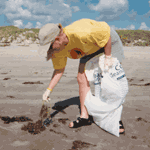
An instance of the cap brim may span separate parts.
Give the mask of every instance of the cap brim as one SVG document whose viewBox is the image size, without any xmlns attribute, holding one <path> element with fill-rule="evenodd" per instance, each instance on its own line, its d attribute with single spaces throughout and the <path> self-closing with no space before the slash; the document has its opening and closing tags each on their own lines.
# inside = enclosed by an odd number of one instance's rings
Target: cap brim
<svg viewBox="0 0 150 150">
<path fill-rule="evenodd" d="M 47 61 L 52 58 L 52 51 L 48 51 L 50 47 L 51 44 L 49 44 L 51 43 L 47 44 L 43 46 L 39 46 L 39 48 L 38 52 L 40 56 L 41 57 L 45 57 Z"/>
</svg>

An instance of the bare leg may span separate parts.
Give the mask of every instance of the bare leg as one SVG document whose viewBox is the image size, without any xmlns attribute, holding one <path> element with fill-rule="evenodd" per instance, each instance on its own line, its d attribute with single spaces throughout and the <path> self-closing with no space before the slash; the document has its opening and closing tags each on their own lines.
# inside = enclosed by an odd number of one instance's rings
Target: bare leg
<svg viewBox="0 0 150 150">
<path fill-rule="evenodd" d="M 80 118 L 87 118 L 89 117 L 88 114 L 87 110 L 84 104 L 85 99 L 86 95 L 90 89 L 89 83 L 87 79 L 86 75 L 84 71 L 85 64 L 81 63 L 80 65 L 79 63 L 79 70 L 77 78 L 79 86 L 80 103 L 81 113 Z M 73 126 L 73 122 L 72 121 L 69 125 L 69 127 L 72 127 Z"/>
<path fill-rule="evenodd" d="M 83 118 L 88 118 L 88 113 L 86 108 L 84 104 L 85 98 L 87 94 L 90 89 L 89 82 L 87 80 L 85 73 L 80 73 L 78 74 L 79 78 L 78 81 L 79 85 L 79 89 L 80 101 L 81 115 L 80 117 Z"/>
<path fill-rule="evenodd" d="M 81 63 L 83 64 L 79 64 L 79 69 L 77 78 L 79 86 L 80 103 L 81 113 L 80 118 L 87 118 L 89 117 L 88 114 L 87 110 L 84 104 L 85 99 L 86 95 L 90 89 L 90 86 L 85 73 L 84 70 L 85 64 Z M 70 122 L 69 127 L 73 127 L 73 122 Z M 123 132 L 125 130 L 123 129 L 119 129 L 119 132 Z"/>
<path fill-rule="evenodd" d="M 124 132 L 124 129 L 119 129 L 119 132 Z M 119 126 L 121 126 L 120 123 Z"/>
</svg>

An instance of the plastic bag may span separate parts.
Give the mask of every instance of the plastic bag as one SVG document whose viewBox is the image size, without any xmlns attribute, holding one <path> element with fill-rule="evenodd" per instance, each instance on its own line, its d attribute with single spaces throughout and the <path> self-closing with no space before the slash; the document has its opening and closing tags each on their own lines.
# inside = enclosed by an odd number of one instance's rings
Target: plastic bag
<svg viewBox="0 0 150 150">
<path fill-rule="evenodd" d="M 92 95 L 91 91 L 88 92 L 85 99 L 85 105 L 87 109 L 89 114 L 93 116 L 94 122 L 103 129 L 119 137 L 119 122 L 121 118 L 122 108 L 123 108 L 122 104 L 124 103 L 126 94 L 128 93 L 128 83 L 126 78 L 125 73 L 120 63 L 117 59 L 118 58 L 113 58 L 113 64 L 111 68 L 109 68 L 109 72 L 105 72 L 104 69 L 104 59 L 105 59 L 104 55 L 100 56 L 96 56 L 93 58 L 86 64 L 85 71 L 87 78 L 90 82 L 94 82 L 94 71 L 98 66 L 99 68 L 99 72 L 101 79 L 101 89 L 99 90 L 100 94 L 99 98 L 95 96 Z"/>
</svg>

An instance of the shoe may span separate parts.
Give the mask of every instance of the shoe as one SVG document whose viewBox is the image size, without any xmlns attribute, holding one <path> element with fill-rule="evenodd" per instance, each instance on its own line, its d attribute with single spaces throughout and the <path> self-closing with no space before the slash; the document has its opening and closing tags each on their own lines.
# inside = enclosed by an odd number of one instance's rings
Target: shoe
<svg viewBox="0 0 150 150">
<path fill-rule="evenodd" d="M 91 125 L 92 123 L 89 118 L 87 119 L 78 117 L 76 121 L 73 121 L 73 127 L 69 127 L 72 128 L 77 128 L 82 126 Z"/>
<path fill-rule="evenodd" d="M 119 121 L 119 124 L 122 126 L 119 126 L 119 129 L 124 129 L 124 131 L 119 133 L 120 134 L 124 134 L 125 132 L 125 131 L 122 121 Z"/>
</svg>

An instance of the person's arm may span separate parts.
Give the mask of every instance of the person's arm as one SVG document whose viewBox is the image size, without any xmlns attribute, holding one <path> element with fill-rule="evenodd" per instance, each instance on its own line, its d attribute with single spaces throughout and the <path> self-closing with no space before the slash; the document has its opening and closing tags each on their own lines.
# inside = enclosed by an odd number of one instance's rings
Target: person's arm
<svg viewBox="0 0 150 150">
<path fill-rule="evenodd" d="M 52 90 L 58 82 L 62 76 L 64 72 L 65 68 L 62 69 L 54 70 L 52 78 L 48 87 L 44 93 L 43 96 L 43 101 L 50 101 L 50 97 L 49 96 L 52 91 Z"/>
<path fill-rule="evenodd" d="M 57 83 L 58 83 L 64 72 L 65 68 L 61 69 L 54 70 L 52 78 L 48 87 L 49 89 L 53 89 Z"/>
<path fill-rule="evenodd" d="M 104 52 L 106 56 L 111 56 L 111 37 L 110 37 L 107 43 L 104 47 L 105 51 L 104 49 Z"/>
</svg>

